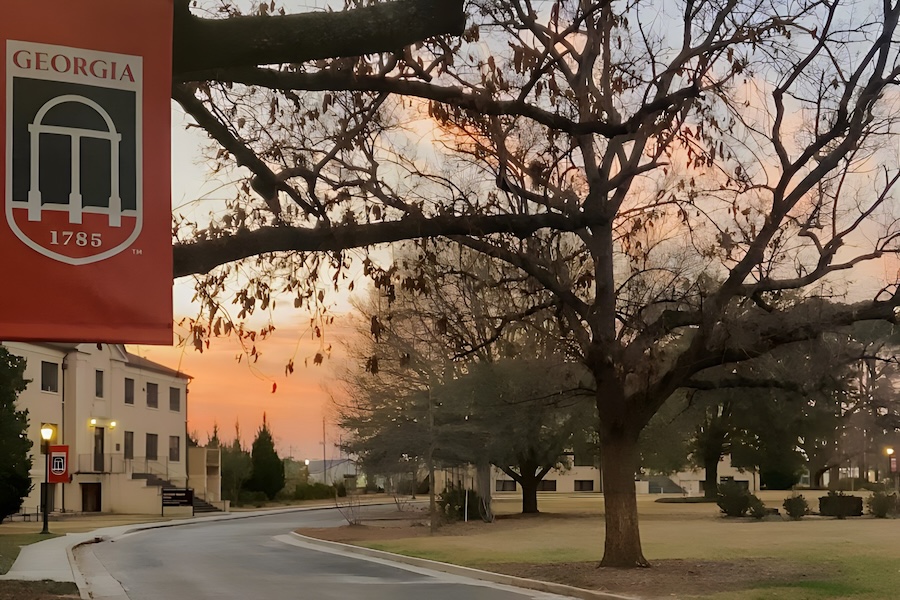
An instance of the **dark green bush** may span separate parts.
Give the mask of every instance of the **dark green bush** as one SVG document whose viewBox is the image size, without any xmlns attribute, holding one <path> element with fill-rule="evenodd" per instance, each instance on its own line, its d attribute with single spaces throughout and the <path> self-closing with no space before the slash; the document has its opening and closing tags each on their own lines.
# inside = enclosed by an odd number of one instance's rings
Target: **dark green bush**
<svg viewBox="0 0 900 600">
<path fill-rule="evenodd" d="M 293 495 L 293 500 L 304 500 L 329 499 L 335 497 L 335 488 L 324 484 L 316 482 L 317 483 L 300 483 L 296 485 Z"/>
<path fill-rule="evenodd" d="M 749 514 L 754 518 L 760 520 L 769 514 L 769 512 L 764 503 L 759 498 L 751 494 L 749 504 Z"/>
<path fill-rule="evenodd" d="M 784 469 L 762 469 L 760 472 L 760 483 L 763 488 L 769 490 L 789 490 L 800 481 L 801 476 L 801 472 L 785 470 Z"/>
<path fill-rule="evenodd" d="M 730 517 L 742 517 L 746 515 L 751 505 L 751 498 L 755 498 L 745 487 L 733 482 L 727 482 L 719 485 L 717 503 L 722 513 Z"/>
<path fill-rule="evenodd" d="M 334 489 L 338 497 L 347 497 L 347 490 L 346 486 L 344 482 L 340 482 L 334 485 Z"/>
<path fill-rule="evenodd" d="M 257 507 L 261 507 L 269 500 L 265 492 L 259 491 L 241 490 L 239 494 L 238 505 L 245 506 L 251 505 Z"/>
<path fill-rule="evenodd" d="M 798 520 L 809 513 L 809 508 L 808 503 L 802 495 L 788 496 L 783 503 L 783 507 L 788 515 L 791 519 Z"/>
<path fill-rule="evenodd" d="M 865 501 L 869 512 L 877 518 L 886 518 L 890 515 L 897 514 L 900 510 L 900 502 L 896 493 L 892 494 L 888 494 L 880 491 L 875 493 Z"/>
<path fill-rule="evenodd" d="M 466 500 L 468 494 L 468 510 L 470 519 L 477 517 L 481 500 L 477 493 L 473 490 L 464 490 L 458 487 L 448 487 L 437 497 L 437 503 L 442 513 L 448 521 L 453 521 L 462 520 L 465 514 Z"/>
<path fill-rule="evenodd" d="M 839 519 L 843 519 L 849 516 L 861 516 L 863 513 L 863 501 L 861 497 L 851 495 L 847 495 L 842 492 L 829 492 L 827 496 L 823 496 L 819 498 L 819 513 L 824 516 L 833 516 Z"/>
</svg>

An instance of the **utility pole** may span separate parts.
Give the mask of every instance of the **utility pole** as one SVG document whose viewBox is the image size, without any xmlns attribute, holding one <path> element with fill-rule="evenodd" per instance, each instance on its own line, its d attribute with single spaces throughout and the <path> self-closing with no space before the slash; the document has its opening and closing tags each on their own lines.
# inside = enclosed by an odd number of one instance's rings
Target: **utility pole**
<svg viewBox="0 0 900 600">
<path fill-rule="evenodd" d="M 322 442 L 323 450 L 323 483 L 328 486 L 327 475 L 327 468 L 326 447 L 326 425 L 324 416 L 322 420 L 323 428 L 323 438 Z"/>
</svg>

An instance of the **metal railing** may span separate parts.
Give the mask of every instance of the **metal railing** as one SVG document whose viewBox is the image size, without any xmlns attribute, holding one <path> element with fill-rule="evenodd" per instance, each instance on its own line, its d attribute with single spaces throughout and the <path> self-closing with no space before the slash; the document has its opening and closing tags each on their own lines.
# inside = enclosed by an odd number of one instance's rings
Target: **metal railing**
<svg viewBox="0 0 900 600">
<path fill-rule="evenodd" d="M 122 454 L 105 454 L 101 455 L 89 454 L 78 454 L 76 457 L 76 473 L 98 473 L 119 474 L 126 473 L 126 465 Z"/>
</svg>

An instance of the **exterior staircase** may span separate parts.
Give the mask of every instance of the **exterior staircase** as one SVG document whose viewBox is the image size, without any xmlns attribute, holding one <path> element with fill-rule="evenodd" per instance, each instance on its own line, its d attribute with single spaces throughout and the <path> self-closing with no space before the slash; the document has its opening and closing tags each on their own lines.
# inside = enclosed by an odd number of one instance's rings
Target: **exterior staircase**
<svg viewBox="0 0 900 600">
<path fill-rule="evenodd" d="M 207 513 L 222 512 L 220 509 L 210 504 L 196 495 L 194 495 L 193 500 L 193 504 L 194 514 Z"/>
<path fill-rule="evenodd" d="M 651 476 L 647 478 L 649 483 L 649 494 L 684 494 L 685 490 L 672 481 L 672 479 L 666 476 Z"/>
<path fill-rule="evenodd" d="M 173 483 L 154 474 L 148 473 L 132 473 L 132 479 L 139 480 L 145 480 L 148 487 L 152 486 L 164 488 L 172 488 L 176 487 Z M 223 512 L 219 508 L 207 502 L 195 494 L 193 497 L 193 510 L 194 514 L 204 513 Z"/>
<path fill-rule="evenodd" d="M 171 488 L 176 487 L 173 483 L 154 474 L 148 473 L 132 473 L 132 479 L 141 479 L 146 480 L 146 486 L 167 487 Z"/>
</svg>

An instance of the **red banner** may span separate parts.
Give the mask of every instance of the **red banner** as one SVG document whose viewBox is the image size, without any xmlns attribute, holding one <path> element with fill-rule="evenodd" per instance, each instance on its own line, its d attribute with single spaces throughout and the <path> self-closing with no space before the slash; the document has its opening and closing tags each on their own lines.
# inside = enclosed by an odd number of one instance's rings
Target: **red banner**
<svg viewBox="0 0 900 600">
<path fill-rule="evenodd" d="M 43 0 L 5 0 L 0 29 L 0 79 L 4 86 L 0 114 L 0 171 L 4 185 L 4 213 L 0 221 L 0 256 L 3 260 L 3 292 L 0 298 L 0 339 L 172 344 L 172 266 L 170 176 L 170 108 L 173 0 Z"/>
<path fill-rule="evenodd" d="M 49 459 L 50 469 L 48 477 L 49 483 L 69 483 L 68 453 L 69 449 L 67 445 L 51 445 L 49 448 Z"/>
</svg>

